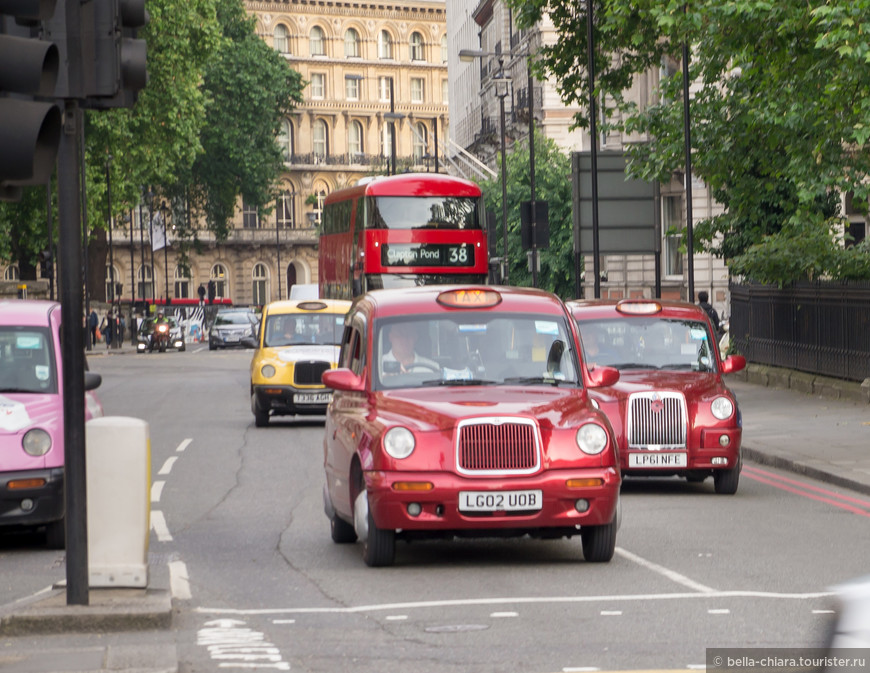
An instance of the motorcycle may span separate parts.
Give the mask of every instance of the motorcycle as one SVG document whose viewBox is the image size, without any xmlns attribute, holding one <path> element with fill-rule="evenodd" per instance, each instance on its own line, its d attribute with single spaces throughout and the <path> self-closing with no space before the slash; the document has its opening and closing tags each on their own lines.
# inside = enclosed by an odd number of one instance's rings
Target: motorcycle
<svg viewBox="0 0 870 673">
<path fill-rule="evenodd" d="M 170 343 L 170 326 L 168 322 L 162 322 L 160 323 L 156 323 L 150 337 L 149 352 L 153 352 L 156 347 L 161 353 L 165 352 Z"/>
</svg>

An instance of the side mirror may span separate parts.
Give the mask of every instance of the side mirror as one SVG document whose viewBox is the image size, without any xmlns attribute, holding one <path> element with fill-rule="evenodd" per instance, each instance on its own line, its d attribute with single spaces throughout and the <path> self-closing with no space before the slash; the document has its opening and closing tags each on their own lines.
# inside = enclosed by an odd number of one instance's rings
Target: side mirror
<svg viewBox="0 0 870 673">
<path fill-rule="evenodd" d="M 618 382 L 620 375 L 619 370 L 615 368 L 606 366 L 598 366 L 593 369 L 588 370 L 589 387 L 594 388 L 610 386 Z"/>
<path fill-rule="evenodd" d="M 327 370 L 322 375 L 322 383 L 328 388 L 335 390 L 361 392 L 364 390 L 364 383 L 362 378 L 349 369 L 345 368 L 337 368 L 339 369 Z"/>
<path fill-rule="evenodd" d="M 97 388 L 101 385 L 102 380 L 100 375 L 96 373 L 88 371 L 84 371 L 84 387 L 85 391 L 93 390 Z"/>
<path fill-rule="evenodd" d="M 723 374 L 734 373 L 743 370 L 746 366 L 746 360 L 744 356 L 736 355 L 728 355 L 722 364 L 722 370 Z"/>
</svg>

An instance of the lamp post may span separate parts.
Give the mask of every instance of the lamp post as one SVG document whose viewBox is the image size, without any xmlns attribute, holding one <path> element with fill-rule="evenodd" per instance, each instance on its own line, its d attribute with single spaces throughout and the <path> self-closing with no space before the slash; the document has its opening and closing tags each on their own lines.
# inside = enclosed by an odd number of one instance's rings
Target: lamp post
<svg viewBox="0 0 870 673">
<path fill-rule="evenodd" d="M 279 219 L 285 212 L 286 203 L 283 192 L 279 192 L 278 197 L 278 203 L 276 209 L 276 255 L 277 259 L 278 297 L 279 301 L 282 297 L 282 287 L 281 278 L 282 274 L 280 252 L 280 236 Z"/>
<path fill-rule="evenodd" d="M 460 60 L 467 62 L 488 56 L 494 56 L 498 58 L 499 70 L 491 79 L 496 80 L 496 95 L 499 99 L 500 123 L 501 169 L 502 204 L 503 266 L 503 281 L 505 285 L 509 284 L 509 260 L 507 212 L 506 165 L 506 143 L 505 98 L 508 94 L 510 78 L 504 73 L 504 54 L 464 49 L 459 52 Z"/>
<path fill-rule="evenodd" d="M 148 209 L 149 213 L 149 236 L 150 256 L 152 275 L 151 283 L 152 293 L 152 300 L 155 294 L 154 290 L 153 279 L 154 259 L 153 236 L 153 205 L 154 195 L 150 188 L 149 189 L 146 195 L 149 201 Z M 143 270 L 143 276 L 144 274 L 144 268 Z"/>
<path fill-rule="evenodd" d="M 135 298 L 136 294 L 134 244 L 133 213 L 132 208 L 129 212 L 130 224 L 130 259 L 131 281 L 131 297 L 129 318 L 129 322 L 131 333 L 131 344 L 135 346 L 137 343 L 135 313 L 134 315 Z M 141 203 L 140 205 L 140 224 L 141 222 Z"/>
<path fill-rule="evenodd" d="M 113 240 L 113 226 L 111 202 L 111 185 L 110 172 L 113 156 L 107 153 L 106 164 L 107 209 L 108 244 L 109 246 L 109 292 L 107 298 L 109 305 L 109 317 L 108 315 L 109 328 L 112 335 L 112 346 L 119 347 L 122 336 L 118 335 L 117 325 L 115 313 L 115 293 L 116 287 L 114 273 Z"/>
<path fill-rule="evenodd" d="M 384 118 L 389 120 L 390 127 L 390 160 L 388 166 L 388 175 L 396 175 L 396 144 L 395 121 L 404 118 L 404 114 L 395 112 L 394 80 L 391 76 L 389 79 L 389 95 L 390 111 L 384 114 Z M 344 77 L 349 80 L 360 82 L 366 79 L 365 75 L 349 74 Z"/>
<path fill-rule="evenodd" d="M 162 201 L 160 209 L 163 228 L 164 267 L 165 294 L 164 295 L 164 305 L 168 307 L 171 302 L 168 287 L 168 248 L 167 225 L 166 221 L 167 219 L 168 208 L 165 201 Z"/>
</svg>

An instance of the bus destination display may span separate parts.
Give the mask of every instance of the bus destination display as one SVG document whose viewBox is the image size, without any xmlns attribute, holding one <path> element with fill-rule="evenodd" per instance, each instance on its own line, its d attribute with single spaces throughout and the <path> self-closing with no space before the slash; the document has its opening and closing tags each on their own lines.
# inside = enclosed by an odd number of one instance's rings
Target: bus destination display
<svg viewBox="0 0 870 673">
<path fill-rule="evenodd" d="M 381 263 L 383 267 L 396 266 L 438 266 L 457 267 L 474 266 L 474 247 L 467 244 L 436 244 L 432 243 L 418 244 L 389 244 L 382 244 Z"/>
</svg>

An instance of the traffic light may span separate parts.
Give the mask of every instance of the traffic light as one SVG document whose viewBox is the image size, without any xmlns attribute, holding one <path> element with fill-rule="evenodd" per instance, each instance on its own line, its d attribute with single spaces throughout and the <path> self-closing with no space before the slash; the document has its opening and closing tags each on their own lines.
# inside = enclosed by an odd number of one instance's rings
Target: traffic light
<svg viewBox="0 0 870 673">
<path fill-rule="evenodd" d="M 53 256 L 51 250 L 44 250 L 40 252 L 39 259 L 40 274 L 41 278 L 46 279 L 50 278 L 53 272 Z"/>
<path fill-rule="evenodd" d="M 134 106 L 138 93 L 147 83 L 147 42 L 136 37 L 137 31 L 150 21 L 144 0 L 90 0 L 80 5 L 80 33 L 78 42 L 81 50 L 81 88 L 75 92 L 69 84 L 68 73 L 62 71 L 57 88 L 57 97 L 79 99 L 83 108 L 100 109 Z M 77 43 L 67 33 L 66 3 L 60 1 L 49 20 L 45 22 L 45 37 L 58 45 L 62 62 L 67 62 L 69 45 Z"/>
<path fill-rule="evenodd" d="M 0 0 L 0 146 L 2 153 L 0 164 L 0 200 L 16 200 L 20 198 L 20 187 L 46 183 L 53 172 L 61 136 L 61 113 L 59 107 L 48 99 L 53 98 L 60 62 L 58 48 L 53 44 L 39 39 L 39 22 L 51 14 L 54 4 L 52 0 Z"/>
</svg>

